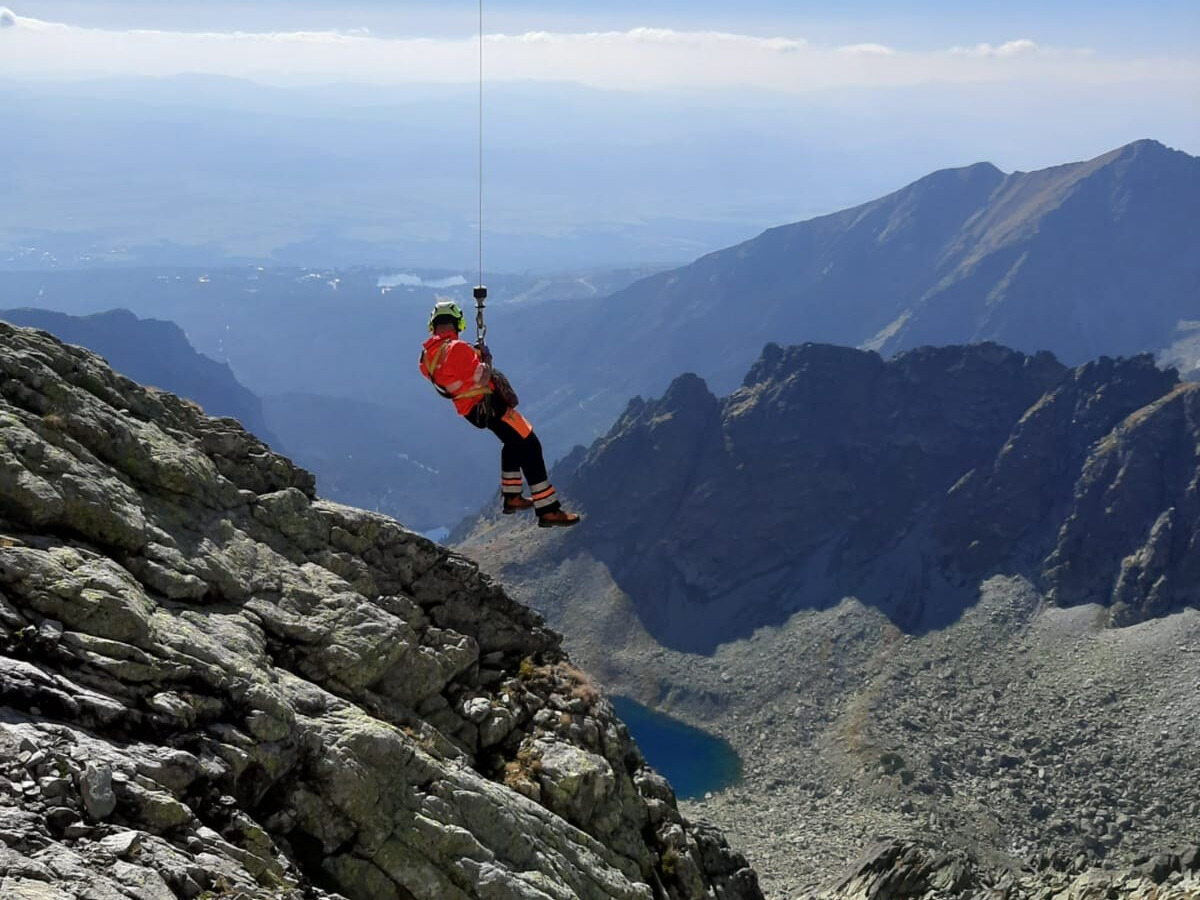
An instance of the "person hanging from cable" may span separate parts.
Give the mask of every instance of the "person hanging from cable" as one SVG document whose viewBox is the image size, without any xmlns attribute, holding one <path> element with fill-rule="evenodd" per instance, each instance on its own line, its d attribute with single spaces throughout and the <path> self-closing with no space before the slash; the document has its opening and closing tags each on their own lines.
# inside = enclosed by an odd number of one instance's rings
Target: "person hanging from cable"
<svg viewBox="0 0 1200 900">
<path fill-rule="evenodd" d="M 563 510 L 547 473 L 542 447 L 530 423 L 516 409 L 518 400 L 507 379 L 492 367 L 492 359 L 484 340 L 486 333 L 483 313 L 487 290 L 483 283 L 484 142 L 483 137 L 483 0 L 479 4 L 479 262 L 480 284 L 475 287 L 477 338 L 475 346 L 458 338 L 466 329 L 466 319 L 455 301 L 437 296 L 427 325 L 431 336 L 424 343 L 419 365 L 420 371 L 442 395 L 453 401 L 457 411 L 475 427 L 492 431 L 501 441 L 501 479 L 502 513 L 534 508 L 540 527 L 571 526 L 580 522 L 580 516 Z M 530 497 L 523 496 L 522 477 L 529 485 Z"/>
<path fill-rule="evenodd" d="M 437 296 L 428 321 L 429 338 L 424 342 L 419 364 L 420 371 L 442 395 L 454 401 L 457 412 L 475 427 L 492 431 L 501 441 L 501 480 L 502 512 L 506 514 L 533 508 L 540 527 L 571 526 L 580 522 L 580 516 L 563 510 L 555 490 L 549 481 L 541 444 L 530 423 L 516 408 L 518 400 L 506 378 L 492 367 L 492 356 L 483 341 L 481 290 L 486 297 L 486 289 L 476 287 L 476 298 L 479 305 L 480 337 L 477 346 L 460 339 L 467 326 L 463 312 L 455 301 Z M 530 488 L 530 498 L 523 495 L 522 476 Z"/>
</svg>

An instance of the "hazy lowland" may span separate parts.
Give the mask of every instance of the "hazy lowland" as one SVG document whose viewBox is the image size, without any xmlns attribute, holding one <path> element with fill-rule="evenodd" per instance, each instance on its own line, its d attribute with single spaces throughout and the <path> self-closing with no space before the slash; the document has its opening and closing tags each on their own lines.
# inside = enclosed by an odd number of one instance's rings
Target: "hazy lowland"
<svg viewBox="0 0 1200 900">
<path fill-rule="evenodd" d="M 0 186 L 21 201 L 0 209 L 0 266 L 5 268 L 137 264 L 210 266 L 246 262 L 317 267 L 405 263 L 425 268 L 470 266 L 476 234 L 477 187 L 463 176 L 475 170 L 475 90 L 457 86 L 385 89 L 365 87 L 271 88 L 231 79 L 182 75 L 172 79 L 107 81 L 65 86 L 4 83 L 7 131 L 23 138 L 7 148 Z M 901 158 L 883 167 L 874 157 L 857 168 L 797 126 L 788 135 L 762 129 L 790 104 L 765 94 L 753 108 L 739 110 L 724 99 L 685 93 L 665 98 L 642 98 L 564 85 L 495 87 L 488 96 L 487 265 L 504 272 L 685 261 L 750 235 L 763 225 L 847 205 L 918 172 L 918 162 Z M 835 165 L 854 175 L 844 181 L 812 179 L 812 172 Z M 717 204 L 702 186 L 719 177 L 722 184 Z M 681 144 L 690 148 L 687 165 L 678 165 Z"/>
<path fill-rule="evenodd" d="M 469 269 L 475 264 L 477 229 L 476 88 L 464 85 L 372 85 L 268 86 L 234 78 L 198 75 L 55 82 L 1 79 L 7 140 L 0 161 L 0 269 L 134 264 L 214 266 L 241 262 L 322 267 L 358 265 Z M 768 225 L 792 222 L 863 203 L 943 166 L 991 160 L 1004 168 L 1037 168 L 1063 161 L 1061 130 L 1070 128 L 1071 145 L 1098 153 L 1141 135 L 1186 141 L 1193 137 L 1186 104 L 1171 91 L 1135 101 L 1118 92 L 1104 98 L 1067 85 L 1063 98 L 1012 97 L 985 84 L 934 92 L 914 87 L 889 87 L 881 97 L 850 88 L 800 95 L 768 90 L 616 91 L 561 83 L 497 84 L 486 90 L 485 222 L 487 271 L 505 273 L 684 262 L 755 235 Z M 1013 117 L 1048 122 L 1046 129 L 1017 141 L 1006 124 Z M 1155 127 L 1164 120 L 1176 122 L 1177 139 Z"/>
<path fill-rule="evenodd" d="M 555 482 L 584 525 L 552 534 L 496 509 L 498 446 L 456 416 L 415 369 L 433 295 L 469 306 L 479 276 L 474 86 L 270 85 L 210 75 L 0 81 L 0 899 L 695 900 L 948 898 L 1174 900 L 1200 897 L 1200 189 L 1200 159 L 1152 126 L 1181 120 L 1176 92 L 1150 98 L 1073 83 L 1068 117 L 1049 116 L 1063 97 L 1013 96 L 994 86 L 786 91 L 638 90 L 531 81 L 488 87 L 485 233 L 488 341 L 545 443 Z M 955 50 L 972 60 L 1035 52 L 1020 42 Z M 1049 125 L 1021 142 L 1011 124 L 1023 115 Z M 687 772 L 681 797 L 653 767 Z M 0 33 L 29 23 L 0 8 Z M 854 45 L 853 54 L 886 57 L 889 47 Z"/>
</svg>

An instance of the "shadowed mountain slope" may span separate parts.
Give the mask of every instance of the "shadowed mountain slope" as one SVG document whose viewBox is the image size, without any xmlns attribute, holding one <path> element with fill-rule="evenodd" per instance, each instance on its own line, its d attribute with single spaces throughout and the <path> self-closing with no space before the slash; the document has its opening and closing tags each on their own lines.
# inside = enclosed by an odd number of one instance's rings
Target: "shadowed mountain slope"
<svg viewBox="0 0 1200 900">
<path fill-rule="evenodd" d="M 704 652 L 766 624 L 780 624 L 798 609 L 825 608 L 848 594 L 879 608 L 905 630 L 940 626 L 958 617 L 984 578 L 997 573 L 1029 576 L 1056 602 L 1112 604 L 1120 621 L 1132 621 L 1200 602 L 1200 389 L 1156 368 L 1151 358 L 1107 359 L 1068 370 L 1046 352 L 1032 357 L 991 344 L 912 350 L 886 362 L 874 353 L 822 345 L 768 346 L 739 389 L 719 401 L 694 374 L 679 377 L 658 401 L 634 400 L 606 437 L 562 465 L 564 488 L 587 512 L 588 525 L 548 552 L 564 556 L 583 550 L 605 563 L 651 634 L 666 646 Z"/>
</svg>

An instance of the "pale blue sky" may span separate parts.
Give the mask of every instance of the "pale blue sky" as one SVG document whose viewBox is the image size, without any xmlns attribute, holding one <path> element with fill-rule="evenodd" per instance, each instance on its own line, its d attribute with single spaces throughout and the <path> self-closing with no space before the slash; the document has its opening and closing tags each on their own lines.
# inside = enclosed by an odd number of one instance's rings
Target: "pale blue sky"
<svg viewBox="0 0 1200 900">
<path fill-rule="evenodd" d="M 830 43 L 895 42 L 911 50 L 928 50 L 955 44 L 1005 41 L 1023 37 L 1058 46 L 1085 46 L 1110 52 L 1195 54 L 1200 43 L 1200 2 L 1193 0 L 1010 0 L 1004 3 L 939 0 L 900 3 L 893 0 L 843 0 L 837 3 L 789 0 L 608 0 L 601 4 L 590 0 L 559 2 L 485 2 L 486 27 L 507 31 L 625 29 L 642 25 L 685 30 L 710 28 L 760 35 L 780 35 Z M 474 30 L 478 5 L 472 0 L 447 0 L 437 3 L 409 3 L 392 0 L 208 0 L 202 3 L 171 0 L 16 0 L 7 4 L 20 15 L 91 26 L 209 29 L 221 30 L 243 28 L 278 30 L 367 27 L 389 35 L 416 34 L 447 36 Z"/>
<path fill-rule="evenodd" d="M 897 5 L 863 0 L 838 5 L 835 12 L 815 4 L 753 0 L 737 3 L 617 0 L 609 3 L 485 3 L 486 72 L 491 81 L 573 82 L 592 87 L 627 90 L 740 88 L 809 92 L 850 87 L 881 89 L 917 85 L 1009 84 L 1028 95 L 1078 83 L 1107 91 L 1136 85 L 1146 93 L 1196 97 L 1200 73 L 1198 0 L 1160 0 L 1138 4 L 1057 2 L 1046 11 L 1029 0 L 1014 0 L 1002 7 L 930 1 Z M 458 0 L 438 4 L 315 0 L 209 0 L 205 3 L 95 0 L 26 0 L 6 15 L 17 26 L 0 29 L 0 77 L 215 74 L 273 83 L 443 83 L 470 80 L 476 67 L 477 4 Z"/>
</svg>

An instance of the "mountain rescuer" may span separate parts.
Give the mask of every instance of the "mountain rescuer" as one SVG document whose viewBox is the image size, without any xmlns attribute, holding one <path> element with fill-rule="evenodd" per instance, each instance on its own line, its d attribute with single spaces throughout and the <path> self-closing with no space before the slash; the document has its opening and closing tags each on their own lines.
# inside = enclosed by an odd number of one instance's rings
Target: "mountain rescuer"
<svg viewBox="0 0 1200 900">
<path fill-rule="evenodd" d="M 428 327 L 432 336 L 424 342 L 419 370 L 443 396 L 453 400 L 457 411 L 475 427 L 492 431 L 501 441 L 501 489 L 503 514 L 534 508 L 540 527 L 571 526 L 581 521 L 579 515 L 564 511 L 548 478 L 542 447 L 530 423 L 516 410 L 516 399 L 503 376 L 493 370 L 490 353 L 484 345 L 478 348 L 458 337 L 466 328 L 466 320 L 459 306 L 452 300 L 438 299 L 430 315 Z M 530 489 L 530 498 L 522 495 L 522 474 Z"/>
</svg>

